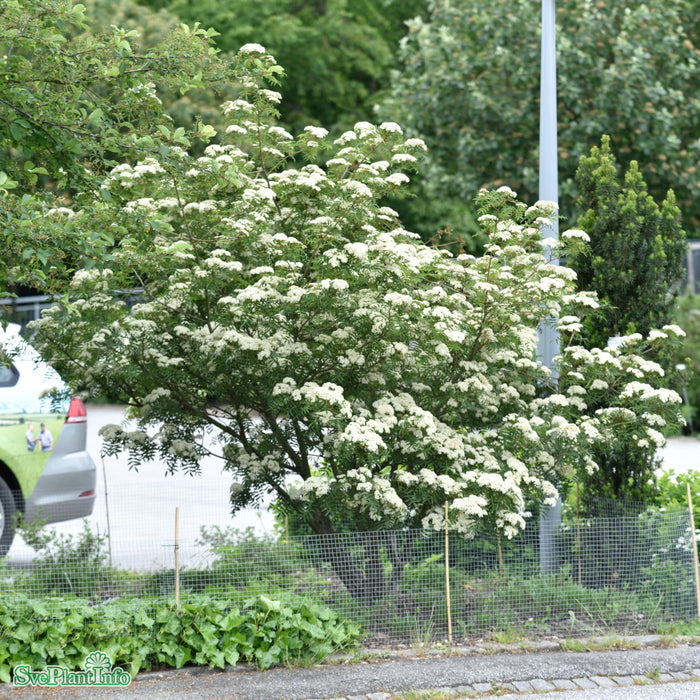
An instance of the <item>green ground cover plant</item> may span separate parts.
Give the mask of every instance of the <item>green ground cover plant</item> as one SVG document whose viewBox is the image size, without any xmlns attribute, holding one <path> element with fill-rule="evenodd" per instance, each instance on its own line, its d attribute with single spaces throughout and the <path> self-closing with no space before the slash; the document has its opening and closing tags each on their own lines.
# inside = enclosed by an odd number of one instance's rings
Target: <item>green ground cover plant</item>
<svg viewBox="0 0 700 700">
<path fill-rule="evenodd" d="M 0 597 L 0 681 L 11 682 L 11 668 L 19 664 L 30 664 L 35 670 L 54 664 L 77 670 L 89 653 L 97 649 L 107 653 L 114 665 L 123 666 L 133 675 L 140 670 L 164 665 L 179 668 L 189 663 L 221 668 L 241 662 L 247 662 L 263 669 L 278 664 L 321 661 L 335 651 L 351 647 L 359 640 L 360 626 L 342 619 L 332 610 L 309 601 L 288 597 L 283 601 L 260 596 L 247 599 L 241 607 L 232 606 L 228 601 L 207 596 L 191 597 L 178 611 L 170 600 L 151 598 L 127 599 L 96 605 L 85 599 L 53 598 L 39 599 L 5 594 Z"/>
</svg>

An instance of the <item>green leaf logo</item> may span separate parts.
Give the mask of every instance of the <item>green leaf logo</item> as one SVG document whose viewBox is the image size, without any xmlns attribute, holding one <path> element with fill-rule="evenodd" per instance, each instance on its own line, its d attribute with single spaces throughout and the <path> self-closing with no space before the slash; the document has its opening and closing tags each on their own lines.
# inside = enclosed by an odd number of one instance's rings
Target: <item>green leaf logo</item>
<svg viewBox="0 0 700 700">
<path fill-rule="evenodd" d="M 87 672 L 94 669 L 102 669 L 106 671 L 110 671 L 112 667 L 111 659 L 108 655 L 100 651 L 93 651 L 85 658 L 84 667 Z"/>
</svg>

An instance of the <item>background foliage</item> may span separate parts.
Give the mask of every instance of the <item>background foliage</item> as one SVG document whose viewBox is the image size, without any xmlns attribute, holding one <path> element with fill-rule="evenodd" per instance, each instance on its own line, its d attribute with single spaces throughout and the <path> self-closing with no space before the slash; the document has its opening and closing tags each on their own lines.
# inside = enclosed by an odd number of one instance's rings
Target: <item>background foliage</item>
<svg viewBox="0 0 700 700">
<path fill-rule="evenodd" d="M 379 94 L 388 87 L 390 71 L 394 67 L 399 38 L 405 33 L 404 21 L 424 12 L 426 0 L 314 0 L 310 3 L 291 0 L 238 0 L 234 3 L 206 0 L 193 4 L 186 0 L 142 0 L 143 4 L 156 8 L 164 8 L 187 23 L 198 21 L 219 31 L 218 45 L 223 51 L 235 53 L 242 45 L 252 42 L 261 43 L 285 68 L 286 74 L 281 83 L 283 123 L 295 133 L 312 123 L 339 132 L 351 127 L 356 121 L 371 119 Z"/>
<path fill-rule="evenodd" d="M 5 295 L 21 285 L 49 292 L 53 283 L 71 272 L 79 259 L 84 264 L 92 258 L 90 252 L 101 233 L 79 236 L 60 221 L 43 217 L 47 205 L 57 207 L 70 202 L 76 192 L 92 190 L 106 167 L 123 158 L 136 158 L 142 152 L 140 138 L 163 118 L 162 102 L 155 92 L 155 84 L 172 93 L 185 94 L 189 89 L 230 82 L 230 71 L 208 42 L 208 34 L 198 27 L 170 26 L 161 32 L 158 44 L 141 45 L 136 30 L 89 26 L 84 6 L 65 0 L 10 0 L 4 4 L 0 13 L 0 127 L 0 232 L 3 242 L 3 255 L 0 261 L 0 294 Z"/>
<path fill-rule="evenodd" d="M 432 157 L 423 185 L 430 201 L 438 200 L 442 209 L 454 208 L 454 216 L 441 222 L 459 233 L 466 230 L 459 202 L 468 202 L 480 186 L 509 185 L 527 199 L 536 198 L 538 175 L 539 46 L 540 4 L 526 0 L 468 0 L 458 3 L 436 0 L 429 2 L 429 19 L 409 22 L 409 35 L 401 42 L 401 65 L 392 82 L 393 99 L 384 113 L 425 138 Z M 558 113 L 561 213 L 569 225 L 576 221 L 574 175 L 580 158 L 606 134 L 610 135 L 612 148 L 626 170 L 631 160 L 636 160 L 654 198 L 660 202 L 672 186 L 682 212 L 684 228 L 692 234 L 700 223 L 698 199 L 700 103 L 692 96 L 698 93 L 698 40 L 697 3 L 654 0 L 615 3 L 560 0 L 557 4 Z M 420 231 L 435 232 L 434 214 L 417 210 L 425 225 Z"/>
<path fill-rule="evenodd" d="M 181 21 L 215 27 L 221 36 L 208 35 L 204 43 L 232 53 L 248 41 L 263 43 L 287 70 L 282 83 L 281 121 L 293 132 L 313 123 L 338 132 L 361 120 L 372 119 L 377 109 L 427 140 L 432 155 L 424 176 L 412 186 L 417 199 L 394 203 L 408 228 L 457 248 L 475 249 L 482 243 L 470 204 L 479 187 L 506 184 L 533 202 L 537 186 L 537 114 L 539 94 L 539 7 L 538 3 L 473 0 L 455 4 L 434 0 L 336 0 L 310 3 L 238 2 L 233 5 L 208 0 L 195 6 L 179 0 L 151 0 L 140 5 L 127 1 L 86 0 L 90 28 L 75 27 L 74 17 L 67 21 L 71 33 L 97 36 L 114 24 L 139 33 L 128 40 L 152 51 L 161 43 L 182 52 L 169 38 Z M 561 196 L 562 214 L 569 225 L 576 221 L 574 173 L 580 158 L 607 133 L 624 169 L 635 159 L 654 199 L 661 201 L 670 185 L 674 188 L 686 230 L 692 235 L 697 226 L 698 104 L 688 96 L 697 93 L 698 36 L 697 3 L 690 0 L 674 3 L 632 1 L 624 4 L 557 2 Z M 232 96 L 230 81 L 211 81 L 212 72 L 204 66 L 205 80 L 194 86 L 189 78 L 199 75 L 202 65 L 190 64 L 186 79 L 170 81 L 157 74 L 165 64 L 158 60 L 149 63 L 166 109 L 180 126 L 190 126 L 197 116 L 212 124 L 218 103 Z M 73 136 L 53 151 L 71 167 Z M 25 156 L 38 168 L 46 166 L 35 157 Z M 188 85 L 186 94 L 179 94 L 178 85 Z M 39 248 L 44 258 L 52 253 L 46 247 Z M 49 99 L 54 89 L 46 85 L 44 91 Z M 51 0 L 50 7 L 67 5 Z"/>
</svg>

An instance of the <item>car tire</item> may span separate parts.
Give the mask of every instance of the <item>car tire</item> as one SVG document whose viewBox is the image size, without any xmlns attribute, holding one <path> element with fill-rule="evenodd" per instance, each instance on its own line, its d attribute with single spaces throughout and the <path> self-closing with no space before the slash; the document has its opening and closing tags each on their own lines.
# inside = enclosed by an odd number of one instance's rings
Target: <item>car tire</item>
<svg viewBox="0 0 700 700">
<path fill-rule="evenodd" d="M 4 557 L 8 553 L 13 541 L 15 533 L 17 509 L 13 493 L 4 480 L 0 477 L 0 557 Z"/>
</svg>

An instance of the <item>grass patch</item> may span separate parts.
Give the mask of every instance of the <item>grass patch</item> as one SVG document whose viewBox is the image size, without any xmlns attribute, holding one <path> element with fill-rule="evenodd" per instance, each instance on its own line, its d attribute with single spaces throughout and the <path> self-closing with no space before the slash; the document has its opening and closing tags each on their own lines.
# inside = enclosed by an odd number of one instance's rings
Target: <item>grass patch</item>
<svg viewBox="0 0 700 700">
<path fill-rule="evenodd" d="M 425 690 L 409 691 L 403 694 L 394 696 L 399 700 L 452 700 L 453 695 L 444 691 L 427 689 L 429 690 Z"/>
</svg>

